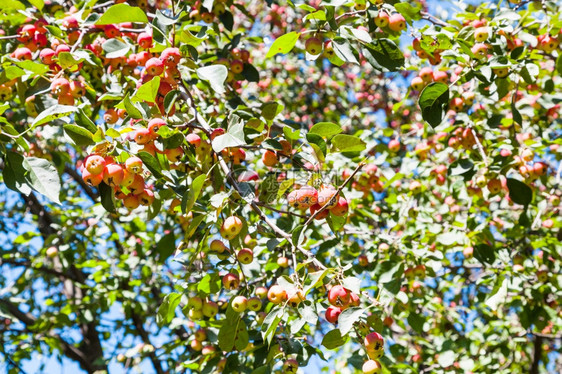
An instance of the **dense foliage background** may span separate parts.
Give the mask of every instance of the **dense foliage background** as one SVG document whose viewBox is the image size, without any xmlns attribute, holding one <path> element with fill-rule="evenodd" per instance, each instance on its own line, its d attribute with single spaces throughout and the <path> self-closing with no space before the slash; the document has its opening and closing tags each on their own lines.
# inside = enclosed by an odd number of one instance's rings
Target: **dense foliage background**
<svg viewBox="0 0 562 374">
<path fill-rule="evenodd" d="M 7 373 L 54 372 L 59 357 L 62 367 L 85 372 L 226 373 L 318 372 L 349 373 L 562 373 L 561 177 L 562 19 L 560 2 L 515 0 L 471 4 L 396 0 L 264 1 L 96 1 L 1 0 L 0 130 L 1 356 Z"/>
</svg>

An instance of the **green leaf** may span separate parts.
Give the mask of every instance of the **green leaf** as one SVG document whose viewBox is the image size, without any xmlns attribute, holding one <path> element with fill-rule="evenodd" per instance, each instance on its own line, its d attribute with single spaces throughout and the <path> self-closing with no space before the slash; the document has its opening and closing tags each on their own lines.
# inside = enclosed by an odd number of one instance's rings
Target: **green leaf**
<svg viewBox="0 0 562 374">
<path fill-rule="evenodd" d="M 37 75 L 42 75 L 46 73 L 49 69 L 46 65 L 27 60 L 23 61 L 17 61 L 16 65 L 21 68 L 34 73 Z"/>
<path fill-rule="evenodd" d="M 526 184 L 518 180 L 511 178 L 507 178 L 507 186 L 509 191 L 509 195 L 512 201 L 516 203 L 521 205 L 525 205 L 525 206 L 530 204 L 533 198 L 533 193 L 531 188 Z"/>
<path fill-rule="evenodd" d="M 85 59 L 82 57 L 76 58 L 72 53 L 68 52 L 62 52 L 58 54 L 58 63 L 61 67 L 65 69 L 76 65 L 83 61 Z"/>
<path fill-rule="evenodd" d="M 347 342 L 348 338 L 347 335 L 343 338 L 339 329 L 335 329 L 330 331 L 324 336 L 322 341 L 322 345 L 328 349 L 332 350 L 337 348 L 343 345 Z"/>
<path fill-rule="evenodd" d="M 354 53 L 355 51 L 354 46 L 345 39 L 340 37 L 332 40 L 332 46 L 336 56 L 340 59 L 344 61 L 353 63 L 358 65 L 358 61 Z"/>
<path fill-rule="evenodd" d="M 269 313 L 264 320 L 261 328 L 264 341 L 268 342 L 270 345 L 272 340 L 276 332 L 283 315 L 283 309 L 279 306 L 275 306 Z"/>
<path fill-rule="evenodd" d="M 173 292 L 164 297 L 161 305 L 159 306 L 156 318 L 156 322 L 160 325 L 164 323 L 170 323 L 175 315 L 175 310 L 179 304 L 181 300 L 181 294 Z"/>
<path fill-rule="evenodd" d="M 408 323 L 412 328 L 415 331 L 419 333 L 423 333 L 423 326 L 425 322 L 425 318 L 420 314 L 416 312 L 411 312 L 408 317 L 407 319 Z"/>
<path fill-rule="evenodd" d="M 353 326 L 359 319 L 363 314 L 365 310 L 363 308 L 355 307 L 350 308 L 346 309 L 342 312 L 338 318 L 338 327 L 342 336 L 345 336 L 353 327 Z"/>
<path fill-rule="evenodd" d="M 39 10 L 41 11 L 43 8 L 45 4 L 44 5 L 44 0 L 28 0 L 29 2 L 30 3 Z"/>
<path fill-rule="evenodd" d="M 98 187 L 100 195 L 101 201 L 101 203 L 105 210 L 112 213 L 115 213 L 116 209 L 115 208 L 115 204 L 113 194 L 114 193 L 113 188 L 104 183 L 101 183 Z"/>
<path fill-rule="evenodd" d="M 24 157 L 20 154 L 9 150 L 6 154 L 6 163 L 4 168 L 2 172 L 3 174 L 4 182 L 9 189 L 20 192 L 27 196 L 32 192 L 32 190 L 27 181 L 25 176 L 27 171 L 23 165 Z"/>
<path fill-rule="evenodd" d="M 276 39 L 272 44 L 267 54 L 266 53 L 266 58 L 272 57 L 278 54 L 285 54 L 291 51 L 294 47 L 300 36 L 300 33 L 294 32 L 290 32 Z"/>
<path fill-rule="evenodd" d="M 162 263 L 173 253 L 176 247 L 175 244 L 175 236 L 172 231 L 161 238 L 156 245 L 156 251 L 159 255 L 159 261 Z"/>
<path fill-rule="evenodd" d="M 559 55 L 556 61 L 556 69 L 557 71 L 559 76 L 562 76 L 562 54 L 559 54 Z"/>
<path fill-rule="evenodd" d="M 85 146 L 90 145 L 95 143 L 93 140 L 93 134 L 87 130 L 82 127 L 72 124 L 67 124 L 62 127 L 66 133 L 74 142 L 78 146 Z"/>
<path fill-rule="evenodd" d="M 155 102 L 160 84 L 160 77 L 156 76 L 150 80 L 139 87 L 139 88 L 132 98 L 131 97 L 132 102 L 145 101 L 151 103 Z"/>
<path fill-rule="evenodd" d="M 242 73 L 245 79 L 249 82 L 259 82 L 259 72 L 253 65 L 249 63 L 245 63 L 244 65 L 244 69 Z"/>
<path fill-rule="evenodd" d="M 272 120 L 282 111 L 284 107 L 278 103 L 276 102 L 269 102 L 265 104 L 264 104 L 261 109 L 261 115 L 267 120 Z M 292 139 L 291 137 L 288 138 Z"/>
<path fill-rule="evenodd" d="M 419 20 L 421 19 L 421 15 L 420 13 L 421 7 L 420 5 L 416 3 L 416 7 L 412 6 L 410 3 L 406 2 L 402 2 L 400 3 L 394 4 L 395 9 L 401 14 L 403 15 L 407 22 L 411 23 L 412 20 Z"/>
<path fill-rule="evenodd" d="M 185 208 L 182 206 L 183 213 L 191 211 L 192 207 L 199 196 L 207 176 L 206 174 L 201 174 L 194 179 L 191 184 L 188 190 L 188 197 L 187 202 Z"/>
<path fill-rule="evenodd" d="M 321 122 L 311 126 L 313 127 L 309 130 L 309 134 L 316 134 L 327 139 L 342 132 L 343 131 L 340 125 L 330 122 Z"/>
<path fill-rule="evenodd" d="M 396 71 L 404 65 L 405 59 L 403 54 L 398 46 L 390 39 L 377 39 L 373 43 L 364 45 L 362 50 L 365 57 L 374 68 L 381 70 Z"/>
<path fill-rule="evenodd" d="M 449 90 L 448 85 L 438 82 L 433 82 L 424 88 L 419 97 L 418 103 L 422 111 L 422 118 L 426 121 L 433 127 L 434 127 L 440 124 L 449 103 Z"/>
<path fill-rule="evenodd" d="M 137 155 L 143 162 L 144 164 L 149 170 L 155 176 L 159 178 L 163 176 L 161 170 L 161 168 L 159 164 L 157 159 L 149 153 L 147 152 L 142 151 L 137 154 Z"/>
<path fill-rule="evenodd" d="M 78 111 L 78 108 L 74 106 L 59 105 L 55 105 L 48 108 L 39 114 L 35 119 L 31 126 L 31 129 L 35 127 L 60 118 L 67 116 L 71 113 Z"/>
<path fill-rule="evenodd" d="M 130 98 L 128 92 L 127 94 L 123 100 L 118 104 L 116 106 L 117 109 L 122 109 L 126 110 L 127 115 L 135 119 L 140 119 L 142 118 L 142 114 L 140 110 L 136 107 L 135 107 Z"/>
<path fill-rule="evenodd" d="M 54 202 L 60 204 L 60 197 L 61 183 L 59 175 L 56 168 L 47 160 L 42 158 L 29 157 L 24 160 L 22 166 L 28 171 L 26 178 L 30 186 L 36 191 L 42 194 Z"/>
<path fill-rule="evenodd" d="M 493 247 L 487 244 L 479 244 L 475 246 L 474 247 L 474 257 L 479 261 L 482 263 L 486 263 L 491 264 L 495 261 L 496 256 Z"/>
<path fill-rule="evenodd" d="M 95 24 L 98 25 L 103 25 L 116 24 L 128 22 L 133 22 L 148 23 L 148 19 L 145 13 L 141 8 L 137 7 L 133 7 L 125 3 L 116 4 L 108 8 L 102 16 L 98 20 Z"/>
<path fill-rule="evenodd" d="M 224 83 L 228 75 L 228 70 L 224 65 L 216 64 L 202 67 L 197 70 L 197 74 L 200 79 L 210 82 L 211 87 L 216 93 L 221 94 L 225 92 Z"/>
<path fill-rule="evenodd" d="M 339 134 L 333 137 L 331 141 L 332 144 L 338 152 L 358 152 L 363 151 L 366 147 L 366 143 L 358 137 L 350 135 L 343 134 Z"/>
<path fill-rule="evenodd" d="M 246 331 L 245 323 L 241 321 L 239 313 L 235 312 L 229 304 L 226 313 L 226 317 L 223 321 L 220 329 L 218 335 L 218 344 L 221 350 L 226 351 L 232 351 L 236 343 L 237 337 L 238 332 L 239 334 L 239 329 Z"/>
<path fill-rule="evenodd" d="M 226 133 L 222 135 L 217 136 L 212 142 L 212 148 L 216 153 L 221 152 L 224 148 L 246 145 L 244 138 L 244 124 L 237 115 L 233 115 L 229 122 L 229 127 Z"/>
<path fill-rule="evenodd" d="M 105 57 L 108 58 L 117 58 L 125 56 L 129 51 L 131 47 L 130 45 L 117 39 L 113 38 L 106 41 L 102 44 L 102 49 L 106 52 Z"/>
<path fill-rule="evenodd" d="M 485 304 L 492 310 L 497 310 L 498 306 L 504 302 L 506 298 L 508 292 L 509 278 L 504 278 L 500 287 L 499 287 L 491 293 L 489 297 L 485 300 Z"/>
<path fill-rule="evenodd" d="M 79 126 L 87 130 L 91 133 L 94 134 L 97 132 L 98 128 L 95 124 L 85 113 L 82 109 L 78 109 L 78 110 L 74 117 L 75 123 Z"/>
</svg>

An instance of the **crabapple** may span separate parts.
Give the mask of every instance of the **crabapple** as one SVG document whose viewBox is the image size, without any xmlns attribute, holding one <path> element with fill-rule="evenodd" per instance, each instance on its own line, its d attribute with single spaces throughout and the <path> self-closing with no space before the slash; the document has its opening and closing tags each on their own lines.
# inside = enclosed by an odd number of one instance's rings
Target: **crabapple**
<svg viewBox="0 0 562 374">
<path fill-rule="evenodd" d="M 160 59 L 153 57 L 148 60 L 145 65 L 146 70 L 149 75 L 153 76 L 157 76 L 162 74 L 164 70 L 164 64 Z"/>
<path fill-rule="evenodd" d="M 420 91 L 425 87 L 425 83 L 421 77 L 417 76 L 413 78 L 411 82 L 411 86 L 413 90 Z"/>
<path fill-rule="evenodd" d="M 186 141 L 190 144 L 194 146 L 196 149 L 201 143 L 201 139 L 199 135 L 192 133 L 186 135 Z"/>
<path fill-rule="evenodd" d="M 257 297 L 251 297 L 253 298 L 249 298 L 247 302 L 248 309 L 252 311 L 258 311 L 261 309 L 262 305 L 262 304 L 261 300 Z"/>
<path fill-rule="evenodd" d="M 246 297 L 244 296 L 239 295 L 239 296 L 234 297 L 232 301 L 231 302 L 232 309 L 236 312 L 241 313 L 245 311 L 246 310 L 248 301 Z"/>
<path fill-rule="evenodd" d="M 243 227 L 243 224 L 241 219 L 235 216 L 231 216 L 226 218 L 223 223 L 220 229 L 220 233 L 223 238 L 230 240 L 234 238 L 239 234 Z"/>
<path fill-rule="evenodd" d="M 216 239 L 212 241 L 209 246 L 210 250 L 217 253 L 222 253 L 228 250 L 228 249 L 224 243 L 220 240 Z"/>
<path fill-rule="evenodd" d="M 337 324 L 338 318 L 339 316 L 342 312 L 341 308 L 336 306 L 331 305 L 327 308 L 325 313 L 325 317 L 327 321 L 333 324 Z"/>
<path fill-rule="evenodd" d="M 267 295 L 269 301 L 275 304 L 278 304 L 286 300 L 287 296 L 287 295 L 286 291 L 280 286 L 278 285 L 274 285 L 269 288 Z"/>
<path fill-rule="evenodd" d="M 308 185 L 293 191 L 287 196 L 287 200 L 290 206 L 292 206 L 298 209 L 304 210 L 317 203 L 318 197 L 318 193 L 316 189 Z"/>
<path fill-rule="evenodd" d="M 131 156 L 126 160 L 125 165 L 126 170 L 130 172 L 131 173 L 137 174 L 141 172 L 143 163 L 141 159 L 139 157 L 135 156 Z"/>
<path fill-rule="evenodd" d="M 85 161 L 85 168 L 92 174 L 98 174 L 102 173 L 106 164 L 105 159 L 99 155 L 93 154 L 87 157 Z"/>
<path fill-rule="evenodd" d="M 202 307 L 202 312 L 205 317 L 210 318 L 214 317 L 218 312 L 219 306 L 218 308 L 218 304 L 212 301 L 206 301 Z"/>
<path fill-rule="evenodd" d="M 474 32 L 474 37 L 477 42 L 483 42 L 487 40 L 489 36 L 488 28 L 486 27 L 478 27 Z"/>
<path fill-rule="evenodd" d="M 343 197 L 339 196 L 336 206 L 330 209 L 330 213 L 336 216 L 345 216 L 349 210 L 349 206 L 347 200 Z"/>
<path fill-rule="evenodd" d="M 389 22 L 388 26 L 392 31 L 399 32 L 405 29 L 406 29 L 406 21 L 404 17 L 400 14 L 396 13 L 389 17 Z"/>
<path fill-rule="evenodd" d="M 367 335 L 364 339 L 364 345 L 368 352 L 369 351 L 377 351 L 382 349 L 383 348 L 384 340 L 382 336 L 382 335 L 377 332 L 372 332 Z"/>
<path fill-rule="evenodd" d="M 351 292 L 344 287 L 340 285 L 335 285 L 329 290 L 328 295 L 328 300 L 332 305 L 337 306 L 346 306 L 350 304 L 351 298 Z"/>
<path fill-rule="evenodd" d="M 363 364 L 362 369 L 363 374 L 378 374 L 382 372 L 382 367 L 380 363 L 378 361 L 374 360 L 368 360 Z"/>
<path fill-rule="evenodd" d="M 271 150 L 266 150 L 262 156 L 262 161 L 266 166 L 271 167 L 275 166 L 278 162 L 278 158 L 275 152 Z"/>
<path fill-rule="evenodd" d="M 240 283 L 240 280 L 238 276 L 232 273 L 229 273 L 224 276 L 223 275 L 222 281 L 224 288 L 232 290 L 238 288 Z"/>
<path fill-rule="evenodd" d="M 315 37 L 310 37 L 312 38 L 307 39 L 305 43 L 305 48 L 308 53 L 315 56 L 320 54 L 322 51 L 323 44 L 322 42 L 319 38 Z"/>
<path fill-rule="evenodd" d="M 380 10 L 378 14 L 375 18 L 374 21 L 376 26 L 380 28 L 383 28 L 388 26 L 389 24 L 389 15 L 385 12 L 381 11 Z"/>
<path fill-rule="evenodd" d="M 103 182 L 112 187 L 115 187 L 120 185 L 124 177 L 123 167 L 118 164 L 113 163 L 109 164 L 106 164 L 104 168 L 103 175 Z"/>
<path fill-rule="evenodd" d="M 238 251 L 237 256 L 238 261 L 242 264 L 246 265 L 252 263 L 253 259 L 253 251 L 249 248 L 242 248 L 242 249 Z"/>
</svg>

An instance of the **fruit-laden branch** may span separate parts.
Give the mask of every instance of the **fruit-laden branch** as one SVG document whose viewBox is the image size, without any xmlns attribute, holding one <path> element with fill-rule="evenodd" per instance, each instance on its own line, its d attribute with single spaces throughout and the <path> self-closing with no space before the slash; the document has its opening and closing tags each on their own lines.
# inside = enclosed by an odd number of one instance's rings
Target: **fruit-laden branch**
<svg viewBox="0 0 562 374">
<path fill-rule="evenodd" d="M 350 176 L 345 180 L 343 184 L 340 185 L 331 200 L 336 199 L 337 199 L 339 195 L 345 187 L 355 176 L 363 167 L 365 164 L 364 160 L 357 165 L 357 166 Z M 303 230 L 314 220 L 316 216 L 320 214 L 330 206 L 329 202 L 328 204 L 323 205 L 320 209 L 316 210 L 308 219 L 305 223 L 304 226 Z"/>
<path fill-rule="evenodd" d="M 199 113 L 193 98 L 182 79 L 181 83 L 185 91 L 180 91 L 183 98 L 190 103 L 194 113 L 195 119 L 201 126 L 201 130 L 211 139 L 212 130 L 203 117 Z M 270 219 L 268 218 L 255 201 L 251 201 L 250 204 L 251 209 L 278 235 L 285 239 L 290 243 L 292 243 L 292 239 L 291 235 L 280 228 Z M 232 172 L 224 160 L 224 159 L 220 153 L 215 153 L 219 162 L 219 165 L 224 173 L 230 181 L 235 190 L 242 196 L 244 196 L 235 178 L 233 177 Z M 297 245 L 295 247 L 309 259 L 318 267 L 324 270 L 328 268 L 318 260 L 313 253 Z"/>
</svg>

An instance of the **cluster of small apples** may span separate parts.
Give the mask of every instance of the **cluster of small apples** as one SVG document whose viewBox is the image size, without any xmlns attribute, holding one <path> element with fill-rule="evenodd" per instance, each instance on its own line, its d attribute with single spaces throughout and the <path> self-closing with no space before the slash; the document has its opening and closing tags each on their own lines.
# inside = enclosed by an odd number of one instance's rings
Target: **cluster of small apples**
<svg viewBox="0 0 562 374">
<path fill-rule="evenodd" d="M 430 175 L 434 177 L 437 185 L 441 186 L 444 185 L 447 179 L 446 174 L 447 176 L 448 170 L 447 165 L 441 164 L 435 167 L 430 173 Z"/>
<path fill-rule="evenodd" d="M 380 333 L 376 332 L 371 332 L 365 336 L 363 344 L 365 348 L 370 359 L 363 364 L 362 368 L 363 374 L 378 374 L 382 372 L 382 366 L 378 360 L 384 355 L 384 339 Z"/>
<path fill-rule="evenodd" d="M 230 250 L 221 240 L 215 239 L 210 243 L 209 248 L 212 253 L 216 254 L 219 259 L 224 259 L 228 258 L 231 254 Z M 251 264 L 254 259 L 253 249 L 246 247 L 242 248 L 236 252 L 236 258 L 239 263 L 245 265 Z"/>
<path fill-rule="evenodd" d="M 268 149 L 263 152 L 262 157 L 262 161 L 265 166 L 270 167 L 275 167 L 279 163 L 280 157 L 286 157 L 290 156 L 293 152 L 292 146 L 290 142 L 284 139 L 278 140 L 282 147 L 282 150 L 277 151 Z"/>
<path fill-rule="evenodd" d="M 360 306 L 360 300 L 358 295 L 341 285 L 334 285 L 328 292 L 328 300 L 331 305 L 326 309 L 325 316 L 326 320 L 331 323 L 337 324 L 339 316 L 343 311 L 349 307 L 354 306 Z"/>
<path fill-rule="evenodd" d="M 349 208 L 347 200 L 343 197 L 338 195 L 338 191 L 333 186 L 327 185 L 322 186 L 318 190 L 311 186 L 305 185 L 290 192 L 287 196 L 287 201 L 290 207 L 302 210 L 310 209 L 310 213 L 314 215 L 317 210 L 324 209 L 314 217 L 318 220 L 326 218 L 330 213 L 336 216 L 345 216 L 348 212 Z"/>
<path fill-rule="evenodd" d="M 199 329 L 195 330 L 189 343 L 190 346 L 193 351 L 200 352 L 204 356 L 208 356 L 213 354 L 218 351 L 215 346 L 208 342 L 206 342 L 207 338 L 207 333 L 206 329 L 202 328 L 197 328 Z M 217 369 L 224 365 L 226 362 L 226 358 L 224 363 L 219 362 L 217 365 Z"/>
<path fill-rule="evenodd" d="M 303 301 L 305 300 L 304 292 L 300 289 L 294 289 L 288 292 L 282 287 L 280 285 L 274 284 L 269 289 L 267 293 L 267 297 L 270 302 L 274 304 L 278 304 L 285 303 L 295 308 Z"/>
<path fill-rule="evenodd" d="M 248 298 L 242 295 L 238 295 L 231 298 L 230 304 L 233 310 L 238 313 L 244 313 L 247 309 L 251 311 L 258 312 L 262 309 L 262 301 L 260 297 L 256 296 Z M 259 291 L 261 296 L 261 289 L 260 291 Z"/>
<path fill-rule="evenodd" d="M 493 196 L 499 194 L 503 190 L 507 190 L 506 180 L 497 176 L 491 177 L 486 174 L 481 174 L 476 178 L 475 183 L 480 189 L 486 187 L 490 195 Z"/>
<path fill-rule="evenodd" d="M 158 132 L 162 127 L 167 125 L 166 121 L 161 118 L 153 118 L 148 123 L 146 127 L 136 129 L 131 135 L 133 141 L 144 148 L 139 149 L 154 156 L 158 153 L 163 153 L 171 163 L 178 163 L 182 158 L 184 154 L 184 149 L 180 146 L 175 148 L 160 150 L 155 144 L 155 140 L 157 140 L 159 136 Z M 201 143 L 201 139 L 195 134 L 188 134 L 186 137 L 187 142 L 196 147 Z"/>
<path fill-rule="evenodd" d="M 102 156 L 98 154 L 89 154 L 83 161 L 80 166 L 83 180 L 90 186 L 95 187 L 101 184 L 102 182 L 114 189 L 116 199 L 123 200 L 123 205 L 130 210 L 137 209 L 140 205 L 149 206 L 154 202 L 154 193 L 146 186 L 145 181 L 142 175 L 143 165 L 142 160 L 136 156 L 132 156 L 127 159 L 124 164 L 119 164 L 110 156 Z"/>
<path fill-rule="evenodd" d="M 424 87 L 430 83 L 434 82 L 438 82 L 448 84 L 449 80 L 449 76 L 446 71 L 438 70 L 433 71 L 432 67 L 425 67 L 420 70 L 418 76 L 414 77 L 411 82 L 411 86 L 413 90 L 419 91 L 423 90 Z"/>
<path fill-rule="evenodd" d="M 465 149 L 471 149 L 477 144 L 475 135 L 476 131 L 469 127 L 459 127 L 454 130 L 452 135 L 448 138 L 448 146 L 455 149 L 462 147 Z"/>
<path fill-rule="evenodd" d="M 423 49 L 422 44 L 419 38 L 414 38 L 413 43 L 412 41 L 412 46 L 418 57 L 423 60 L 428 59 L 429 63 L 434 66 L 439 64 L 442 60 L 441 54 L 444 50 L 439 49 L 429 52 Z"/>
<path fill-rule="evenodd" d="M 219 303 L 213 301 L 208 299 L 204 299 L 198 296 L 194 296 L 188 298 L 186 309 L 189 317 L 192 321 L 202 320 L 204 317 L 210 319 L 215 317 L 219 311 L 220 307 Z"/>
<path fill-rule="evenodd" d="M 405 270 L 404 273 L 405 276 L 408 281 L 412 281 L 417 278 L 418 279 L 425 279 L 426 275 L 426 269 L 425 265 L 421 264 L 420 264 L 413 267 L 410 267 Z"/>
<path fill-rule="evenodd" d="M 245 67 L 245 63 L 250 63 L 250 52 L 246 49 L 233 48 L 230 53 L 229 58 L 220 58 L 214 63 L 223 65 L 228 68 L 227 82 L 231 83 L 235 81 L 236 76 L 243 73 Z"/>
<path fill-rule="evenodd" d="M 214 22 L 216 18 L 222 16 L 227 10 L 226 0 L 217 0 L 212 3 L 212 9 L 209 9 L 203 6 L 201 1 L 197 0 L 193 5 L 189 14 L 190 18 L 196 22 L 201 21 L 210 24 Z"/>
<path fill-rule="evenodd" d="M 514 163 L 518 171 L 523 178 L 528 181 L 532 181 L 537 179 L 542 176 L 546 175 L 548 171 L 548 165 L 541 161 L 537 161 L 533 162 L 535 155 L 532 149 L 525 148 L 521 150 L 519 155 L 514 156 Z M 505 156 L 509 150 L 502 150 Z"/>
<path fill-rule="evenodd" d="M 405 18 L 399 13 L 389 14 L 385 9 L 380 9 L 374 19 L 375 25 L 385 32 L 391 31 L 395 33 L 399 33 L 406 29 L 407 25 Z"/>
<path fill-rule="evenodd" d="M 362 191 L 364 194 L 364 196 L 368 196 L 372 192 L 380 193 L 384 191 L 384 183 L 381 179 L 379 173 L 379 169 L 376 165 L 372 164 L 367 164 L 363 169 L 357 180 L 353 180 L 351 184 L 352 188 L 358 191 Z M 350 170 L 345 170 L 342 174 L 342 178 L 347 179 L 351 174 Z M 396 151 L 400 149 L 400 145 L 398 142 L 398 146 L 389 143 L 389 149 L 392 145 L 392 150 Z"/>
</svg>

